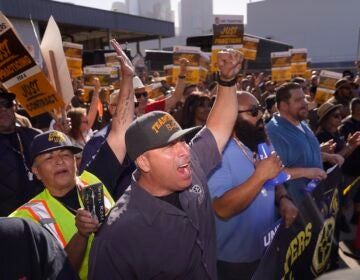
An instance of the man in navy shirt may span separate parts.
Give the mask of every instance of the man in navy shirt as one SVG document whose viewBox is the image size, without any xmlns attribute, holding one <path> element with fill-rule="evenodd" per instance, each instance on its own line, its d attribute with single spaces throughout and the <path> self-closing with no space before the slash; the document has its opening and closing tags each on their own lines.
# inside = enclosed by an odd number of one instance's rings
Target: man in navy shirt
<svg viewBox="0 0 360 280">
<path fill-rule="evenodd" d="M 184 136 L 198 128 L 182 129 L 170 114 L 159 111 L 149 113 L 135 120 L 128 129 L 125 136 L 127 152 L 131 159 L 135 161 L 137 169 L 133 175 L 132 183 L 116 204 L 94 241 L 90 256 L 89 279 L 216 279 L 216 252 L 214 219 L 207 184 L 207 176 L 220 160 L 220 155 L 231 133 L 237 115 L 236 88 L 236 78 L 241 66 L 242 58 L 239 52 L 228 50 L 219 53 L 218 62 L 220 73 L 218 96 L 204 128 L 194 138 L 189 146 L 182 140 Z"/>
</svg>

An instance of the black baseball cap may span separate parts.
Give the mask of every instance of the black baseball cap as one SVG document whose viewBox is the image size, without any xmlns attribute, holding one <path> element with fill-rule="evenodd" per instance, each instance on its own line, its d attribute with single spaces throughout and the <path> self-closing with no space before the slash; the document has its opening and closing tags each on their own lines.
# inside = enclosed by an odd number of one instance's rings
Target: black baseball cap
<svg viewBox="0 0 360 280">
<path fill-rule="evenodd" d="M 3 98 L 8 100 L 11 101 L 15 100 L 16 96 L 14 93 L 12 93 L 0 88 L 0 98 Z"/>
<path fill-rule="evenodd" d="M 173 117 L 168 113 L 161 111 L 153 111 L 138 118 L 131 123 L 125 134 L 125 140 L 127 152 L 130 158 L 135 161 L 138 156 L 149 150 L 163 147 L 176 140 L 179 139 L 189 133 L 200 130 L 201 126 L 186 129 L 182 129 Z"/>
<path fill-rule="evenodd" d="M 71 150 L 75 154 L 82 152 L 82 148 L 73 145 L 69 138 L 63 133 L 55 130 L 51 130 L 35 136 L 31 144 L 30 151 L 30 161 L 32 165 L 36 157 L 41 154 L 52 151 L 62 149 L 67 149 Z"/>
</svg>

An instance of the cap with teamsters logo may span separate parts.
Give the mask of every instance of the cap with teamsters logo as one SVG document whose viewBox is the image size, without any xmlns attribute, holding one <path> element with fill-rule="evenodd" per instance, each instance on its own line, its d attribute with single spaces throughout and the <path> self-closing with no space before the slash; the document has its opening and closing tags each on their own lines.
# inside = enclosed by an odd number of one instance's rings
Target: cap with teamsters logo
<svg viewBox="0 0 360 280">
<path fill-rule="evenodd" d="M 153 111 L 140 117 L 133 121 L 127 130 L 125 136 L 125 140 L 127 153 L 134 162 L 138 156 L 149 150 L 163 147 L 176 140 L 181 138 L 187 134 L 199 129 L 202 127 L 194 127 L 183 130 L 173 117 L 168 113 L 161 111 Z"/>
<path fill-rule="evenodd" d="M 32 166 L 35 159 L 38 155 L 56 150 L 63 149 L 67 149 L 71 150 L 75 154 L 81 152 L 82 150 L 80 147 L 74 146 L 68 137 L 64 133 L 55 130 L 51 130 L 35 136 L 31 144 L 30 151 L 30 161 Z"/>
</svg>

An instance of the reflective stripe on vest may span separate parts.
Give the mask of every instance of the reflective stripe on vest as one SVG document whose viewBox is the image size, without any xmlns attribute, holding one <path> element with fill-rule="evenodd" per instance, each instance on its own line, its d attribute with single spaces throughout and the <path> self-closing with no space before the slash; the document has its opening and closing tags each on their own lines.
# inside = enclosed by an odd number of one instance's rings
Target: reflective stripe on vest
<svg viewBox="0 0 360 280">
<path fill-rule="evenodd" d="M 51 233 L 58 241 L 61 244 L 64 249 L 66 245 L 67 244 L 64 237 L 59 228 L 48 206 L 47 205 L 46 201 L 42 200 L 32 200 L 32 201 L 25 204 L 21 207 L 19 208 L 22 209 L 27 210 L 34 218 L 37 221 Z"/>
</svg>

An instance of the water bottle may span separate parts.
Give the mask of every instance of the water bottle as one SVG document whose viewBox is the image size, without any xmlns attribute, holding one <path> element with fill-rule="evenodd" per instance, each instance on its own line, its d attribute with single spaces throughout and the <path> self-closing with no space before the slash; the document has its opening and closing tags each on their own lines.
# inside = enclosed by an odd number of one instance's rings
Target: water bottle
<svg viewBox="0 0 360 280">
<path fill-rule="evenodd" d="M 290 175 L 283 171 L 280 171 L 278 175 L 275 178 L 267 180 L 264 185 L 264 189 L 265 188 L 269 190 L 274 188 L 275 186 L 283 183 L 290 179 Z M 261 160 L 268 158 L 271 154 L 272 150 L 266 143 L 262 143 L 258 144 L 258 154 Z"/>
</svg>

